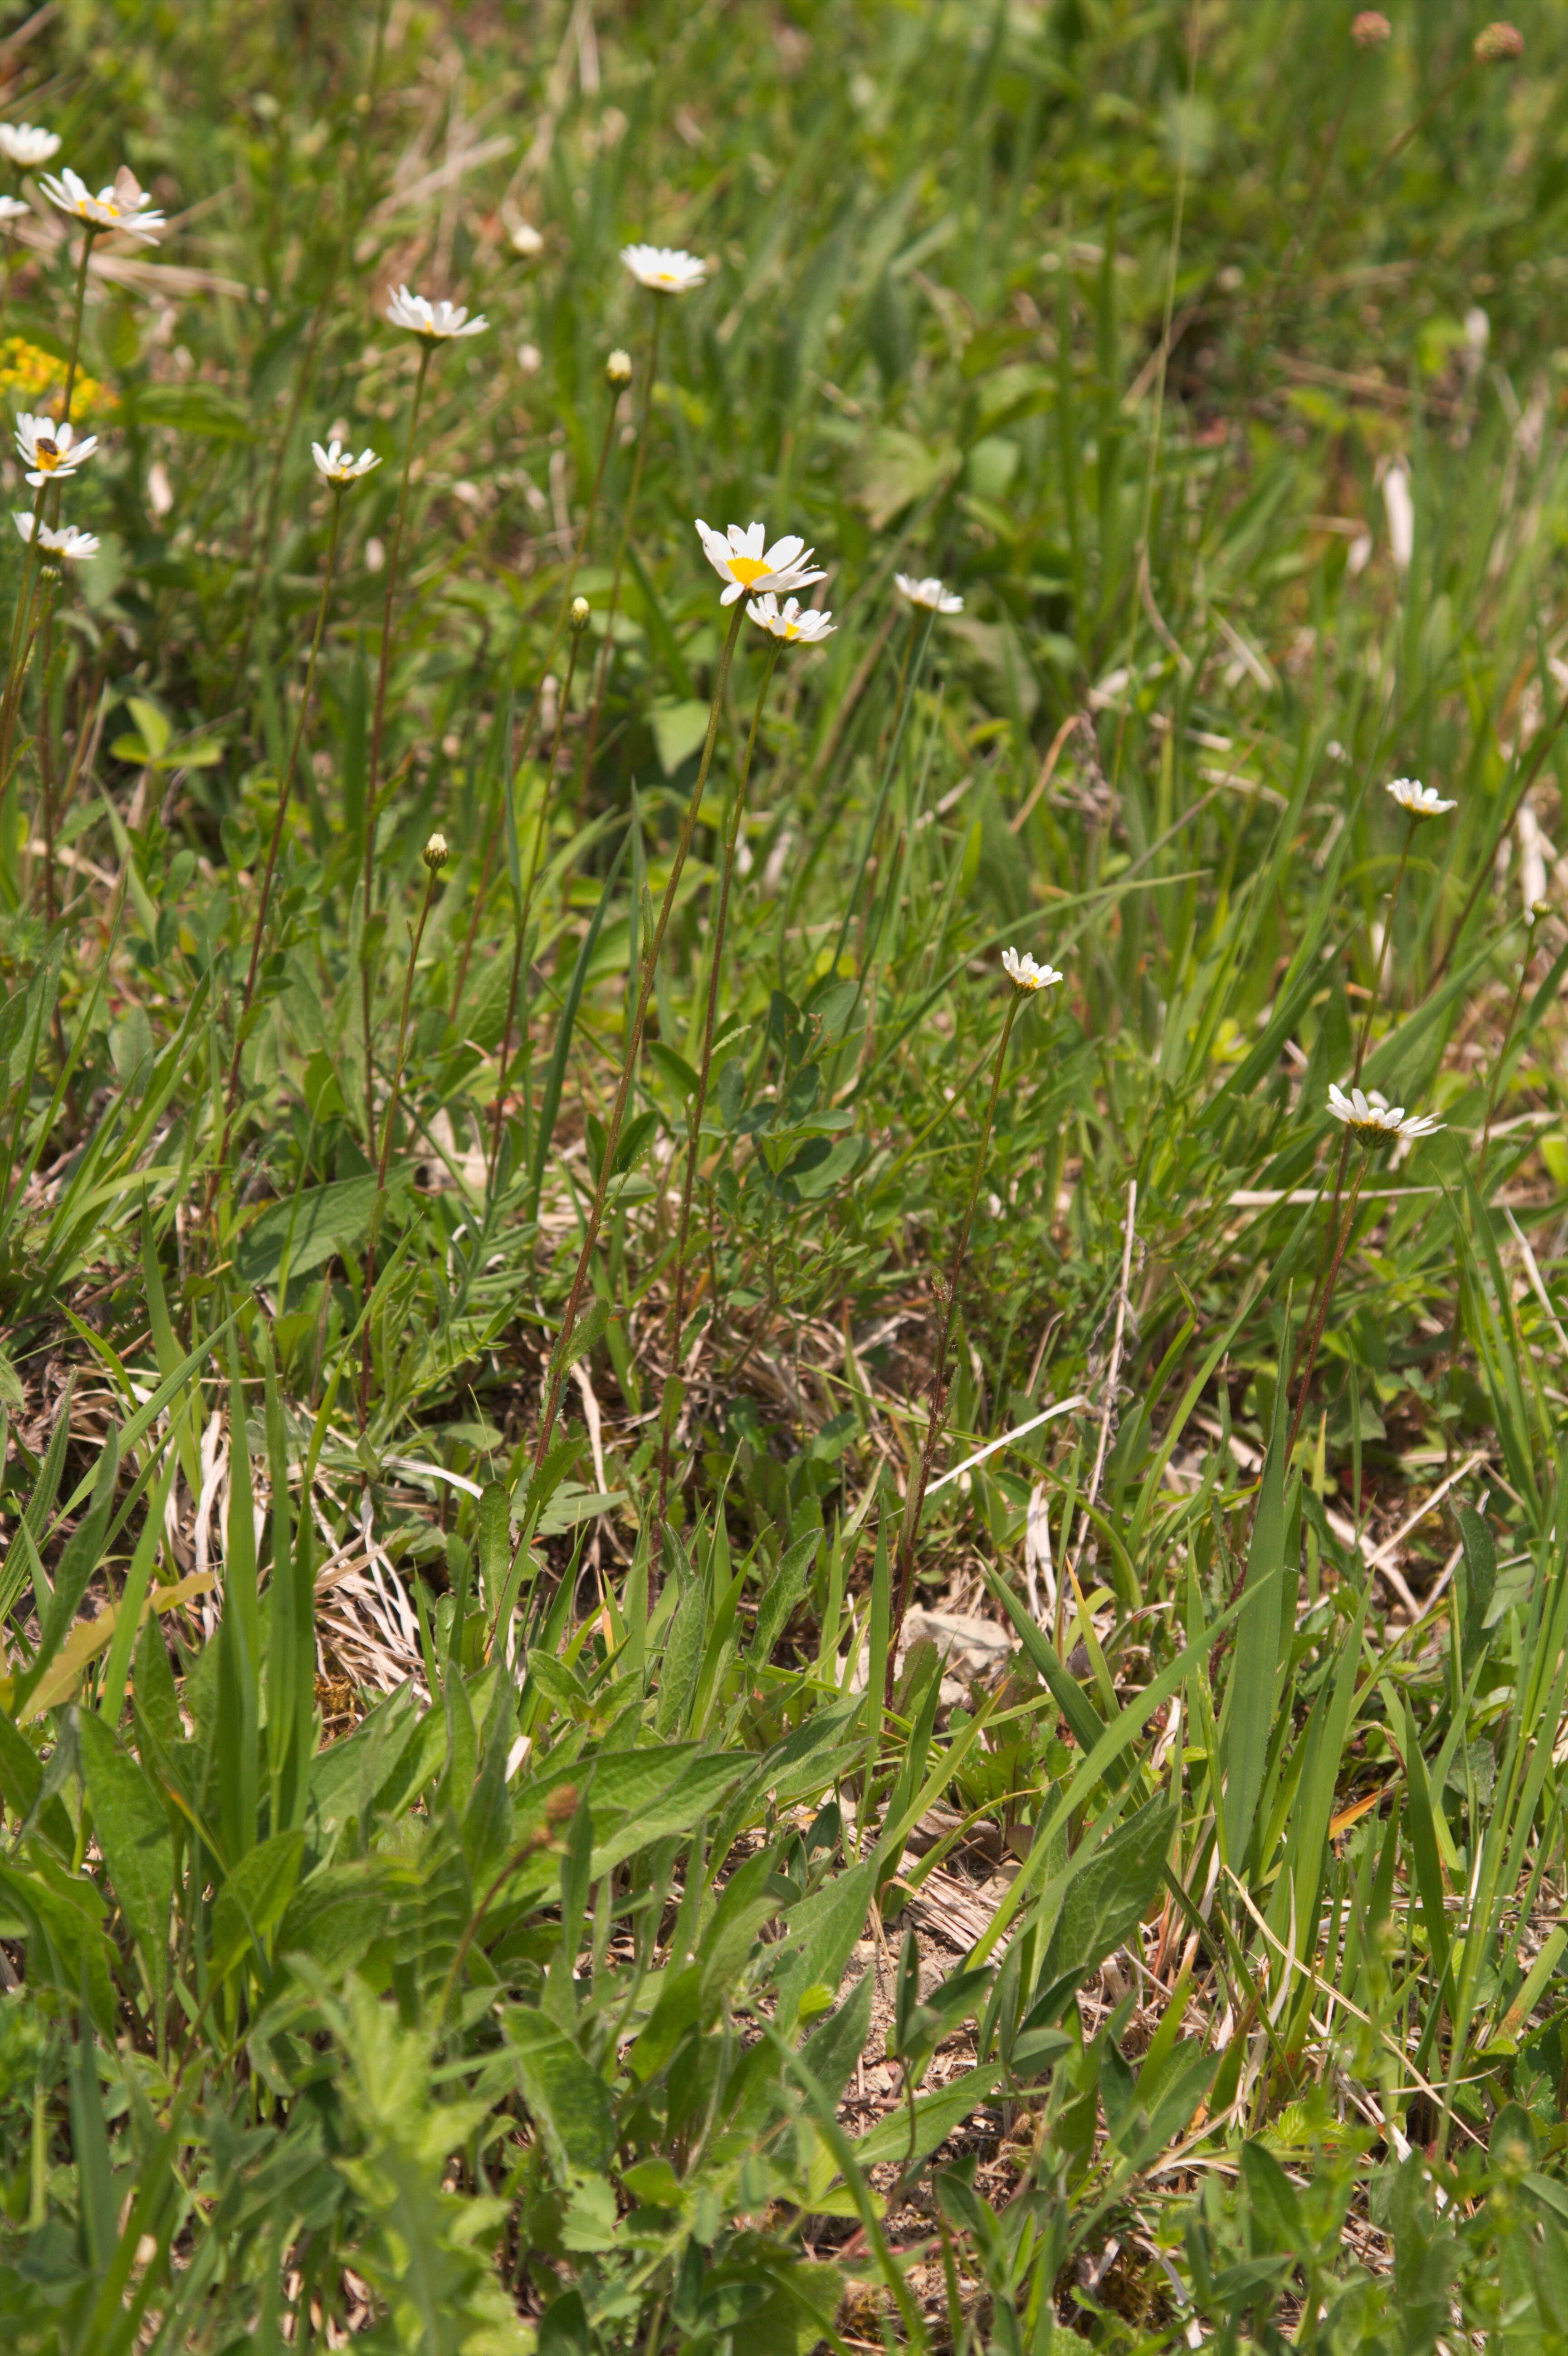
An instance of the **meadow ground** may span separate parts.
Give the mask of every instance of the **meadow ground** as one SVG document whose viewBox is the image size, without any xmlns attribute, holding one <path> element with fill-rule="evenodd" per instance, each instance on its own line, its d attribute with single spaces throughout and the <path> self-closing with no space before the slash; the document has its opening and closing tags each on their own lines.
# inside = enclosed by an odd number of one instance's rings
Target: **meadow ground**
<svg viewBox="0 0 1568 2356">
<path fill-rule="evenodd" d="M 52 0 L 0 27 L 0 385 L 8 407 L 0 693 L 0 2319 L 24 2356 L 310 2349 L 788 2356 L 867 2348 L 1542 2351 L 1568 2346 L 1568 1164 L 1564 803 L 1568 699 L 1568 24 L 1541 0 L 1504 27 L 1449 0 L 1381 14 L 1306 0 L 816 0 L 323 8 L 252 0 Z"/>
</svg>

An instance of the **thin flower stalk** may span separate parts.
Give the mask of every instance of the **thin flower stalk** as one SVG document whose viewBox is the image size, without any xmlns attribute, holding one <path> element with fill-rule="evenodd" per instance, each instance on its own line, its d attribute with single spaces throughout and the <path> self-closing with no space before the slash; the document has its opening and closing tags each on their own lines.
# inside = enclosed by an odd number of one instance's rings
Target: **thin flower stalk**
<svg viewBox="0 0 1568 2356">
<path fill-rule="evenodd" d="M 14 615 L 5 690 L 0 703 L 0 809 L 9 786 L 12 748 L 17 714 L 38 624 L 33 612 L 42 551 L 41 534 L 49 486 L 47 471 L 37 485 L 32 530 L 28 536 L 21 587 Z M 69 427 L 79 359 L 89 266 L 96 229 L 90 221 L 84 225 L 80 259 L 76 278 L 71 334 L 59 424 Z"/>
<path fill-rule="evenodd" d="M 426 341 L 421 346 L 410 420 L 394 530 L 389 557 L 377 689 L 373 711 L 363 818 L 365 830 L 362 903 L 361 988 L 365 1063 L 367 1141 L 372 1142 L 375 1135 L 375 1097 L 373 1036 L 374 959 L 369 934 L 373 911 L 377 798 L 379 783 L 386 701 L 393 640 L 393 616 L 419 418 L 434 345 Z"/>
<path fill-rule="evenodd" d="M 895 718 L 871 818 L 866 832 L 849 894 L 846 901 L 834 955 L 834 970 L 844 953 L 849 929 L 885 811 L 896 771 L 909 713 L 920 683 L 937 618 L 935 608 L 913 613 L 901 671 Z"/>
<path fill-rule="evenodd" d="M 1351 1076 L 1351 1087 L 1360 1084 L 1369 1047 L 1371 1032 L 1381 991 L 1411 849 L 1420 815 L 1413 809 L 1407 819 L 1406 830 L 1381 937 L 1373 983 L 1366 1003 L 1357 1040 Z M 1319 1338 L 1334 1277 L 1328 1267 L 1328 1248 L 1338 1233 L 1351 1139 L 1350 1130 L 1347 1127 L 1341 1140 L 1325 1237 L 1325 1252 L 1317 1272 L 1303 1333 L 1312 1329 L 1317 1317 L 1316 1332 Z M 1301 1421 L 1317 1344 L 1315 1339 L 1307 1353 L 1308 1369 L 1301 1383 L 1293 1426 L 1293 1437 Z M 1291 1370 L 1293 1382 L 1302 1363 L 1305 1344 L 1300 1344 Z"/>
<path fill-rule="evenodd" d="M 377 1167 L 378 1195 L 385 1194 L 404 1068 L 411 998 L 420 950 L 441 873 L 448 856 L 444 837 L 437 833 L 429 838 L 422 856 L 427 873 L 426 886 L 411 941 L 400 1008 L 397 1044 Z"/>
<path fill-rule="evenodd" d="M 658 960 L 706 787 L 735 647 L 745 607 L 737 604 L 723 644 L 698 774 L 682 821 L 674 858 L 643 960 L 637 1000 L 616 1092 L 605 1127 L 603 1150 L 582 1242 L 547 1378 L 546 1393 L 533 1459 L 536 1469 L 543 1463 L 552 1437 L 571 1343 L 603 1220 L 609 1184 L 636 1067 Z"/>
<path fill-rule="evenodd" d="M 533 895 L 543 858 L 552 795 L 582 631 L 575 628 L 571 640 L 567 669 L 559 701 L 556 725 L 541 789 L 528 862 L 516 911 L 515 937 L 507 1001 L 493 1110 L 491 1144 L 487 1165 L 487 1184 L 493 1187 L 499 1163 L 507 1086 Z M 583 627 L 588 617 L 584 604 Z"/>
<path fill-rule="evenodd" d="M 631 480 L 622 518 L 611 582 L 603 639 L 596 669 L 586 732 L 581 777 L 584 793 L 591 783 L 603 704 L 614 648 L 613 625 L 619 610 L 626 557 L 634 528 L 649 435 L 653 393 L 656 378 L 666 298 L 655 293 L 645 373 L 638 412 Z"/>
<path fill-rule="evenodd" d="M 315 680 L 329 608 L 340 530 L 343 486 L 333 486 L 331 517 L 322 584 L 298 712 L 280 789 L 278 805 L 252 929 L 248 969 L 226 1082 L 223 1132 L 215 1177 L 226 1167 L 239 1090 L 241 1052 L 266 931 L 272 889 L 305 726 L 313 701 Z"/>
<path fill-rule="evenodd" d="M 889 1635 L 884 1708 L 891 1708 L 898 1645 L 912 1592 L 915 1551 L 924 1499 L 944 1429 L 947 1391 L 946 1365 L 955 1308 L 974 1215 L 984 1173 L 1008 1046 L 1028 986 L 1012 989 L 993 1064 L 989 1093 L 977 1141 L 968 1191 L 956 1245 L 945 1285 L 928 1398 L 926 1429 L 917 1469 L 908 1486 L 895 1562 L 893 1608 Z"/>
<path fill-rule="evenodd" d="M 517 758 L 526 758 L 541 707 L 546 682 L 569 622 L 574 599 L 576 577 L 586 552 L 599 504 L 614 430 L 620 380 L 618 374 L 611 377 L 612 395 L 593 481 L 582 524 L 572 548 L 560 607 L 517 745 Z M 469 918 L 449 1010 L 454 1021 L 461 1002 L 494 871 L 496 841 L 492 834 Z M 510 777 L 503 777 L 504 790 L 510 790 Z"/>
<path fill-rule="evenodd" d="M 422 940 L 442 870 L 450 856 L 444 837 L 438 832 L 429 837 L 421 855 L 427 873 L 426 885 L 410 942 L 394 1060 L 377 1161 L 377 1186 L 367 1240 L 358 1413 L 361 1432 L 367 1426 L 373 1361 L 370 1306 L 375 1282 L 375 1251 L 384 1204 L 405 1061 L 411 997 Z"/>
<path fill-rule="evenodd" d="M 1305 1351 L 1305 1360 L 1285 1451 L 1285 1462 L 1288 1465 L 1299 1437 L 1321 1340 L 1340 1269 L 1350 1237 L 1370 1157 L 1363 1151 L 1341 1217 L 1335 1227 L 1333 1248 L 1310 1321 L 1310 1330 Z M 1342 1174 L 1351 1133 L 1347 1129 L 1340 1162 Z"/>
<path fill-rule="evenodd" d="M 746 806 L 750 771 L 764 705 L 784 640 L 771 640 L 741 763 L 731 796 L 725 833 L 705 1009 L 703 1039 L 697 1082 L 688 1114 L 688 1134 L 677 1227 L 669 1335 L 672 1384 L 678 1384 L 683 1359 L 688 1274 L 688 1238 L 717 1021 L 718 999 L 728 914 L 739 835 Z M 661 1422 L 659 1481 L 652 1556 L 657 1562 L 666 1516 L 676 1400 L 673 1390 L 667 1398 Z"/>
</svg>

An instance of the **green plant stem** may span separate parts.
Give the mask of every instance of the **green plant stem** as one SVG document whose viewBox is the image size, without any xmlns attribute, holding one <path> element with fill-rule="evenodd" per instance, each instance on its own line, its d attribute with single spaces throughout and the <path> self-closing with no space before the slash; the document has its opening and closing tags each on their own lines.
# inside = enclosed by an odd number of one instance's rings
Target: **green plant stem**
<svg viewBox="0 0 1568 2356">
<path fill-rule="evenodd" d="M 81 257 L 76 283 L 71 338 L 61 410 L 61 423 L 69 423 L 80 355 L 80 348 L 91 254 L 96 232 L 91 225 L 87 225 L 84 230 Z"/>
<path fill-rule="evenodd" d="M 944 1423 L 947 1354 L 972 1223 L 985 1169 L 1008 1045 L 1024 993 L 1013 987 L 996 1053 L 987 1103 L 977 1141 L 967 1196 L 944 1302 L 928 1397 L 927 1425 L 918 1466 L 907 1494 L 896 1558 L 894 1604 L 889 1633 L 884 1708 L 891 1708 L 898 1644 L 912 1591 L 915 1548 L 925 1494 Z"/>
<path fill-rule="evenodd" d="M 1474 1183 L 1476 1202 L 1484 1215 L 1486 1206 L 1484 1187 L 1499 1090 L 1530 969 L 1533 926 L 1527 926 L 1527 938 L 1502 1036 L 1489 1079 L 1482 1140 Z M 1460 1344 L 1463 1308 L 1463 1261 L 1456 1259 L 1454 1302 L 1443 1362 L 1445 1385 L 1451 1397 L 1454 1372 Z M 1451 1440 L 1451 1426 L 1445 1435 Z"/>
<path fill-rule="evenodd" d="M 1370 195 L 1385 171 L 1427 124 L 1448 100 L 1477 70 L 1480 62 L 1472 52 L 1461 68 L 1442 85 L 1427 104 L 1392 141 L 1375 164 L 1360 194 L 1362 198 Z"/>
<path fill-rule="evenodd" d="M 1391 896 L 1372 986 L 1369 995 L 1358 1037 L 1350 1082 L 1352 1090 L 1360 1083 L 1370 1043 L 1370 1036 L 1393 934 L 1394 925 L 1417 821 L 1413 815 L 1407 819 L 1405 834 Z M 1328 1219 L 1325 1232 L 1325 1251 L 1319 1264 L 1303 1332 L 1309 1330 L 1326 1284 L 1333 1281 L 1328 1274 L 1328 1245 L 1338 1231 L 1339 1211 L 1348 1165 L 1351 1133 L 1348 1124 L 1343 1129 Z M 1307 1377 L 1303 1382 L 1293 1426 L 1293 1441 L 1304 1411 Z M 1294 1382 L 1302 1359 L 1302 1347 L 1299 1344 L 1289 1378 Z"/>
<path fill-rule="evenodd" d="M 253 926 L 247 974 L 226 1083 L 223 1134 L 214 1176 L 214 1183 L 227 1163 L 233 1119 L 238 1097 L 241 1053 L 247 1018 L 251 1008 L 278 861 L 304 731 L 312 703 L 316 669 L 330 604 L 342 511 L 342 486 L 333 487 L 331 520 L 321 588 L 301 700 L 279 795 L 278 806 Z"/>
<path fill-rule="evenodd" d="M 578 572 L 586 552 L 600 498 L 613 433 L 618 397 L 612 398 L 589 501 L 570 562 L 551 637 L 539 667 L 539 677 L 517 746 L 517 760 L 525 760 L 540 710 L 546 680 L 566 629 Z M 449 1011 L 454 1021 L 458 1012 L 494 869 L 496 837 L 492 832 L 469 919 Z M 508 747 L 502 790 L 512 790 L 510 746 Z M 577 648 L 574 641 L 571 659 L 575 663 Z"/>
<path fill-rule="evenodd" d="M 632 476 L 618 539 L 608 605 L 603 643 L 596 670 L 586 735 L 581 778 L 583 795 L 589 791 L 599 735 L 603 704 L 614 650 L 613 626 L 619 608 L 626 557 L 633 532 L 648 440 L 654 389 L 656 378 L 665 305 L 669 298 L 652 293 L 654 311 L 643 395 L 639 409 Z"/>
<path fill-rule="evenodd" d="M 528 868 L 516 913 L 515 937 L 507 1006 L 494 1101 L 491 1147 L 487 1168 L 487 1185 L 493 1185 L 499 1160 L 507 1082 L 532 899 L 543 856 L 549 809 L 581 635 L 572 634 L 564 683 L 559 699 L 557 721 L 541 791 Z M 507 779 L 505 790 L 511 791 L 510 781 Z"/>
<path fill-rule="evenodd" d="M 1484 1202 L 1484 1183 L 1499 1091 L 1531 966 L 1531 946 L 1533 937 L 1533 926 L 1527 926 L 1525 948 L 1509 1005 L 1503 1035 L 1493 1064 L 1488 1087 L 1481 1148 L 1477 1160 L 1475 1185 L 1477 1202 Z"/>
<path fill-rule="evenodd" d="M 368 1145 L 374 1151 L 375 1121 L 373 1034 L 374 960 L 371 943 L 378 788 L 379 778 L 386 701 L 393 638 L 393 614 L 418 425 L 424 389 L 434 347 L 428 339 L 422 344 L 411 408 L 392 544 L 389 552 L 377 688 L 372 721 L 363 817 L 365 829 L 362 901 L 361 980 Z"/>
<path fill-rule="evenodd" d="M 599 1234 L 620 1135 L 635 1072 L 657 963 L 705 790 L 733 655 L 745 609 L 745 600 L 737 600 L 720 657 L 699 772 L 683 818 L 675 856 L 644 958 L 637 1001 L 617 1088 L 606 1125 L 603 1149 L 588 1220 L 555 1349 L 551 1355 L 545 1398 L 533 1460 L 536 1469 L 542 1465 L 552 1436 L 570 1348 Z"/>
<path fill-rule="evenodd" d="M 908 715 L 922 674 L 937 617 L 933 611 L 927 616 L 916 657 L 912 665 L 911 653 L 922 626 L 918 616 L 912 616 L 911 630 L 901 670 L 895 721 L 883 767 L 878 796 L 843 914 L 834 954 L 833 968 L 835 973 L 842 957 L 866 873 L 891 788 Z M 858 976 L 858 985 L 863 985 L 863 976 Z"/>
<path fill-rule="evenodd" d="M 377 1194 L 385 1194 L 405 1057 L 409 1019 L 419 954 L 439 879 L 439 868 L 428 868 L 425 890 L 411 942 L 400 1009 L 395 1059 L 385 1114 L 377 1170 Z"/>
<path fill-rule="evenodd" d="M 703 1041 L 697 1082 L 688 1115 L 688 1135 L 678 1220 L 670 1320 L 669 1351 L 672 1384 L 678 1384 L 682 1362 L 687 1300 L 688 1236 L 715 1035 L 718 998 L 729 905 L 739 834 L 746 805 L 749 777 L 763 712 L 783 642 L 772 637 L 741 764 L 731 795 L 725 836 L 706 999 Z M 657 1566 L 667 1503 L 674 1401 L 667 1396 L 661 1419 L 659 1481 L 651 1565 Z"/>
<path fill-rule="evenodd" d="M 368 1423 L 370 1384 L 373 1367 L 371 1301 L 375 1283 L 375 1258 L 405 1059 L 408 1023 L 419 954 L 438 881 L 440 869 L 428 867 L 426 886 L 410 946 L 400 1011 L 396 1051 L 377 1162 L 377 1184 L 366 1247 L 365 1312 L 362 1327 L 358 1422 L 362 1433 Z"/>
<path fill-rule="evenodd" d="M 0 824 L 3 819 L 10 781 L 12 744 L 32 649 L 37 634 L 33 610 L 40 565 L 40 534 L 51 481 L 47 475 L 37 489 L 30 533 L 25 554 L 22 584 L 14 614 L 5 690 L 0 704 Z M 84 230 L 81 255 L 76 281 L 71 335 L 60 422 L 69 423 L 78 365 L 90 258 L 95 232 L 90 225 Z"/>
<path fill-rule="evenodd" d="M 1300 1387 L 1287 1441 L 1285 1460 L 1288 1465 L 1298 1439 L 1322 1334 L 1342 1261 L 1347 1249 L 1360 1196 L 1368 1166 L 1368 1157 L 1363 1151 L 1337 1234 L 1336 1242 L 1312 1326 Z"/>
</svg>

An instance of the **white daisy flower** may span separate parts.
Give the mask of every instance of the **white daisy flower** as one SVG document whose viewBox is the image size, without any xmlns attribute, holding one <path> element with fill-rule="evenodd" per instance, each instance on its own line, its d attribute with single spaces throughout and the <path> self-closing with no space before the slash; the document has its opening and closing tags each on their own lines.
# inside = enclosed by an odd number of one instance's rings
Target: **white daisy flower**
<svg viewBox="0 0 1568 2356">
<path fill-rule="evenodd" d="M 51 479 L 63 479 L 74 474 L 95 451 L 98 445 L 95 435 L 78 439 L 69 423 L 59 423 L 46 414 L 33 415 L 24 412 L 18 416 L 16 428 L 16 447 L 27 470 L 25 479 L 36 488 Z"/>
<path fill-rule="evenodd" d="M 731 524 L 723 535 L 698 518 L 695 524 L 709 562 L 727 584 L 720 603 L 731 605 L 748 591 L 794 591 L 827 577 L 821 569 L 810 569 L 814 553 L 798 536 L 789 535 L 766 547 L 766 526 L 756 521 L 744 528 Z"/>
<path fill-rule="evenodd" d="M 823 643 L 837 628 L 828 612 L 802 608 L 797 598 L 790 597 L 782 608 L 771 591 L 747 603 L 747 616 L 773 636 L 786 642 Z"/>
<path fill-rule="evenodd" d="M 465 306 L 456 305 L 443 298 L 434 303 L 411 292 L 406 285 L 399 285 L 384 315 L 390 325 L 408 331 L 431 343 L 469 337 L 487 330 L 489 321 L 481 314 L 470 319 Z"/>
<path fill-rule="evenodd" d="M 25 201 L 9 196 L 0 196 L 0 222 L 10 223 L 27 215 L 32 209 Z"/>
<path fill-rule="evenodd" d="M 165 224 L 163 213 L 151 206 L 151 200 L 127 166 L 122 166 L 113 182 L 94 196 L 78 174 L 68 166 L 58 176 L 45 174 L 41 184 L 47 197 L 60 211 L 79 220 L 93 231 L 122 230 L 144 242 L 156 243 Z"/>
<path fill-rule="evenodd" d="M 342 485 L 367 476 L 381 463 L 379 456 L 368 447 L 357 457 L 335 437 L 325 448 L 319 442 L 312 442 L 312 455 L 319 474 L 328 482 Z"/>
<path fill-rule="evenodd" d="M 1456 807 L 1456 800 L 1440 798 L 1435 790 L 1413 779 L 1400 777 L 1388 782 L 1385 789 L 1397 805 L 1413 818 L 1424 819 L 1445 814 Z"/>
<path fill-rule="evenodd" d="M 942 581 L 934 576 L 917 578 L 901 573 L 895 575 L 896 588 L 911 605 L 942 615 L 951 615 L 962 612 L 965 602 L 959 594 L 946 590 Z"/>
<path fill-rule="evenodd" d="M 672 294 L 691 291 L 704 283 L 708 273 L 708 263 L 683 251 L 639 243 L 622 249 L 622 260 L 639 284 L 654 292 Z"/>
<path fill-rule="evenodd" d="M 1414 1140 L 1435 1132 L 1445 1126 L 1428 1115 L 1406 1115 L 1403 1107 L 1390 1106 L 1378 1090 L 1367 1092 L 1354 1087 L 1348 1095 L 1334 1085 L 1329 1086 L 1328 1108 L 1331 1116 L 1347 1125 L 1361 1144 L 1369 1146 L 1390 1143 L 1396 1140 Z"/>
<path fill-rule="evenodd" d="M 50 160 L 58 151 L 61 144 L 59 136 L 45 129 L 24 123 L 0 123 L 0 155 L 19 170 L 32 169 Z"/>
<path fill-rule="evenodd" d="M 1002 951 L 1003 969 L 1016 989 L 1022 992 L 1040 992 L 1058 984 L 1063 980 L 1063 974 L 1046 964 L 1040 964 L 1029 952 L 1021 956 L 1010 946 Z"/>
<path fill-rule="evenodd" d="M 96 536 L 69 526 L 55 529 L 40 523 L 37 530 L 37 545 L 44 555 L 69 561 L 86 560 L 98 554 L 101 543 Z M 23 541 L 31 544 L 35 536 L 35 518 L 31 512 L 14 512 L 13 519 Z"/>
</svg>

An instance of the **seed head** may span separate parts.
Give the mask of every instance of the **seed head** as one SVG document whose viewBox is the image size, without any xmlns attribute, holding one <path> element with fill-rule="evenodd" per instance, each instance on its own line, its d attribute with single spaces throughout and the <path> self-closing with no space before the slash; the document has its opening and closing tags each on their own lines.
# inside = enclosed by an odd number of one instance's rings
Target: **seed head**
<svg viewBox="0 0 1568 2356">
<path fill-rule="evenodd" d="M 621 389 L 631 383 L 633 376 L 633 366 L 629 354 L 622 348 L 615 348 L 608 357 L 605 368 L 606 380 L 611 388 Z"/>
<path fill-rule="evenodd" d="M 1522 34 L 1510 23 L 1499 20 L 1487 26 L 1476 36 L 1472 53 L 1478 63 L 1486 65 L 1511 62 L 1522 56 L 1524 46 Z"/>
<path fill-rule="evenodd" d="M 1358 14 L 1351 23 L 1350 35 L 1357 46 L 1364 49 L 1377 48 L 1386 45 L 1392 37 L 1392 26 L 1387 16 L 1379 10 L 1364 10 Z"/>
<path fill-rule="evenodd" d="M 578 595 L 573 598 L 569 616 L 570 625 L 574 633 L 581 634 L 588 627 L 591 617 L 591 609 L 588 599 L 581 595 Z"/>
<path fill-rule="evenodd" d="M 450 855 L 448 845 L 444 837 L 440 831 L 431 833 L 422 851 L 423 862 L 432 874 L 437 874 L 447 862 Z"/>
</svg>

